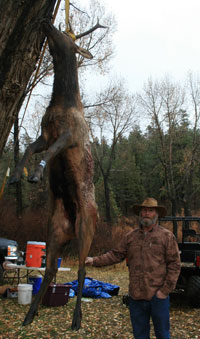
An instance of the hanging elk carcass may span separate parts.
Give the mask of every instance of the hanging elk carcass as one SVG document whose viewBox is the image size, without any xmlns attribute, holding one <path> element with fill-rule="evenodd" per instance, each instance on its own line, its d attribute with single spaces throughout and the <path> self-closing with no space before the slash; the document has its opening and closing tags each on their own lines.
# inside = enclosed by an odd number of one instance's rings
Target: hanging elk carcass
<svg viewBox="0 0 200 339">
<path fill-rule="evenodd" d="M 42 179 L 44 169 L 48 164 L 48 171 L 51 200 L 50 210 L 51 214 L 49 220 L 47 242 L 47 254 L 45 275 L 40 289 L 38 293 L 35 297 L 25 318 L 23 325 L 31 323 L 38 310 L 38 306 L 57 271 L 57 257 L 61 256 L 65 246 L 72 238 L 78 238 L 79 265 L 78 276 L 78 286 L 77 299 L 72 322 L 72 329 L 78 330 L 81 325 L 81 298 L 85 275 L 85 260 L 88 254 L 92 241 L 97 220 L 97 209 L 95 201 L 93 181 L 93 162 L 91 154 L 88 128 L 84 118 L 83 109 L 80 98 L 77 67 L 76 52 L 85 58 L 92 58 L 92 55 L 84 49 L 77 46 L 69 34 L 61 32 L 53 26 L 49 20 L 45 19 L 41 24 L 42 29 L 47 37 L 50 52 L 53 58 L 54 70 L 54 80 L 52 96 L 41 123 L 41 134 L 39 138 L 27 148 L 23 157 L 19 163 L 10 179 L 11 184 L 19 181 L 22 176 L 23 170 L 29 159 L 34 153 L 38 153 L 44 151 L 43 159 L 36 168 L 34 174 L 27 178 L 29 182 L 36 183 Z M 81 34 L 82 36 L 97 28 L 102 27 L 98 24 L 89 31 Z"/>
</svg>

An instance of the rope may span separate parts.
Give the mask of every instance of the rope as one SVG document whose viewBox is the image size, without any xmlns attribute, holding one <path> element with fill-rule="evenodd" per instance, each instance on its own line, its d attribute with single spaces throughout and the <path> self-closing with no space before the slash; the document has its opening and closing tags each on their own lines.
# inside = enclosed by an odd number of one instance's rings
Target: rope
<svg viewBox="0 0 200 339">
<path fill-rule="evenodd" d="M 69 27 L 69 0 L 65 0 L 65 19 L 66 27 L 66 31 L 68 31 Z"/>
<path fill-rule="evenodd" d="M 70 30 L 69 19 L 69 8 L 70 4 L 69 0 L 65 0 L 65 18 L 66 30 L 65 30 L 66 32 L 72 39 L 74 42 L 76 39 L 76 37 L 74 33 Z"/>
</svg>

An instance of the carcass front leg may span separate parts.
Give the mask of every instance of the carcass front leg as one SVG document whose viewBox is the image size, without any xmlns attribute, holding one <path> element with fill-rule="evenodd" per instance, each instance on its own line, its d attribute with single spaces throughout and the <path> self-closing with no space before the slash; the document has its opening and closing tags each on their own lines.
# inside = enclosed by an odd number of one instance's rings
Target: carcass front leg
<svg viewBox="0 0 200 339">
<path fill-rule="evenodd" d="M 29 182 L 32 183 L 38 183 L 43 177 L 43 175 L 44 169 L 49 161 L 58 154 L 66 148 L 69 147 L 73 146 L 72 143 L 71 133 L 67 131 L 68 132 L 63 133 L 48 149 L 44 156 L 42 161 L 40 163 L 36 168 L 34 173 L 28 179 Z"/>
<path fill-rule="evenodd" d="M 33 183 L 38 183 L 41 179 L 42 181 L 44 170 L 44 169 L 46 166 L 46 162 L 45 160 L 41 160 L 40 164 L 39 164 L 35 170 L 34 174 L 32 175 L 28 178 L 28 182 Z"/>
<path fill-rule="evenodd" d="M 44 139 L 42 135 L 34 142 L 35 143 L 30 144 L 28 148 L 26 150 L 23 157 L 16 167 L 13 174 L 11 176 L 9 182 L 9 184 L 13 184 L 19 182 L 20 180 L 23 176 L 23 170 L 31 156 L 35 153 L 39 153 L 46 149 L 47 144 L 45 139 Z"/>
</svg>

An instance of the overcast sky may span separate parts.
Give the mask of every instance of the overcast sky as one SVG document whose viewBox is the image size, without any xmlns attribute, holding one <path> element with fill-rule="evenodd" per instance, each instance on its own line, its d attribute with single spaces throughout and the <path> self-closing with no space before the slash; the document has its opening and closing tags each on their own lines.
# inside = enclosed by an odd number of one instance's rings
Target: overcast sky
<svg viewBox="0 0 200 339">
<path fill-rule="evenodd" d="M 188 70 L 200 75 L 200 0 L 127 0 L 123 1 L 111 0 L 100 0 L 104 4 L 107 12 L 112 12 L 115 16 L 118 25 L 117 30 L 113 38 L 113 42 L 115 46 L 116 55 L 112 62 L 111 75 L 124 78 L 131 94 L 141 90 L 145 82 L 151 77 L 154 79 L 162 79 L 165 75 L 169 75 L 172 80 L 179 81 L 185 81 Z M 89 76 L 88 87 L 88 94 L 91 90 L 95 90 L 96 86 L 101 87 L 104 85 L 104 81 L 94 81 L 94 74 Z M 29 105 L 29 110 L 33 111 L 33 106 Z M 82 0 L 84 5 L 89 0 Z M 37 98 L 33 97 L 33 104 Z M 51 93 L 52 88 L 49 88 L 49 93 Z"/>
<path fill-rule="evenodd" d="M 111 0 L 102 0 L 108 10 L 111 10 L 115 16 L 118 24 L 118 30 L 114 37 L 114 42 L 116 49 L 116 56 L 113 62 L 113 72 L 119 74 L 127 80 L 129 89 L 134 92 L 136 90 L 141 89 L 145 81 L 150 77 L 159 79 L 167 74 L 171 76 L 174 80 L 181 81 L 186 78 L 187 71 L 200 73 L 200 0 L 130 0 L 121 1 Z"/>
</svg>

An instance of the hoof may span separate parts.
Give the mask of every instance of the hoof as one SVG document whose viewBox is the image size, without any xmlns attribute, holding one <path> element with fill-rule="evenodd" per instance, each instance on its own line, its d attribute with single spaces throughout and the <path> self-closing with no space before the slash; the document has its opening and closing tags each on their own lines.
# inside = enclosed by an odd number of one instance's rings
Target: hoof
<svg viewBox="0 0 200 339">
<path fill-rule="evenodd" d="M 18 183 L 20 180 L 20 179 L 13 176 L 12 178 L 11 176 L 8 182 L 9 185 Z"/>
<path fill-rule="evenodd" d="M 38 177 L 36 176 L 32 176 L 28 178 L 28 182 L 31 183 L 38 183 L 40 181 Z"/>
<path fill-rule="evenodd" d="M 78 331 L 81 327 L 82 314 L 81 310 L 80 312 L 78 312 L 75 310 L 74 314 L 71 328 L 73 329 L 71 330 L 75 330 Z"/>
<path fill-rule="evenodd" d="M 30 324 L 31 322 L 32 324 L 33 319 L 26 317 L 25 318 L 22 325 L 25 326 Z"/>
<path fill-rule="evenodd" d="M 72 323 L 72 327 L 71 325 L 72 330 L 74 330 L 78 331 L 81 327 L 81 321 L 74 321 L 73 319 Z"/>
</svg>

